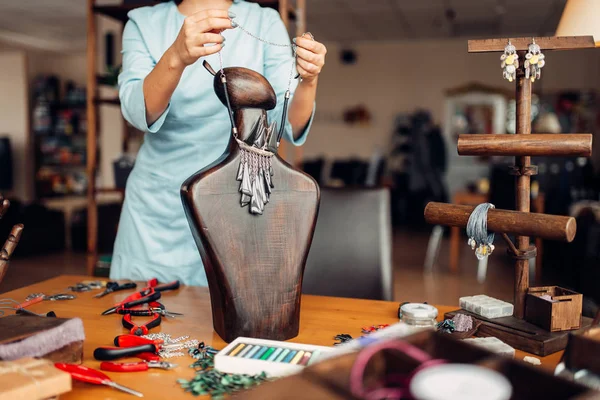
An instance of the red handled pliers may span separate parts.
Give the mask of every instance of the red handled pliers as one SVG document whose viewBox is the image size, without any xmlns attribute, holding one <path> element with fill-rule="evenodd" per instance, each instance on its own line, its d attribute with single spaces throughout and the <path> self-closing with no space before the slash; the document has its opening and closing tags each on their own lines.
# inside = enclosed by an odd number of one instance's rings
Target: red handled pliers
<svg viewBox="0 0 600 400">
<path fill-rule="evenodd" d="M 116 372 L 135 372 L 146 371 L 151 368 L 156 368 L 168 370 L 176 368 L 179 365 L 163 361 L 153 362 L 122 363 L 104 362 L 100 363 L 100 369 L 105 371 Z"/>
<path fill-rule="evenodd" d="M 119 308 L 115 311 L 119 314 L 129 314 L 133 316 L 152 316 L 156 313 L 164 317 L 174 317 L 181 316 L 184 314 L 168 311 L 167 311 L 164 305 L 159 302 L 156 301 L 148 303 L 148 309 L 130 308 Z"/>
<path fill-rule="evenodd" d="M 162 339 L 158 339 L 154 340 L 134 335 L 120 335 L 114 338 L 114 345 L 118 347 L 131 347 L 142 346 L 146 345 L 151 344 L 156 346 L 158 350 L 162 349 L 167 350 L 179 347 L 180 349 L 180 345 L 176 343 L 168 344 L 164 344 L 164 341 Z"/>
<path fill-rule="evenodd" d="M 178 289 L 180 286 L 180 281 L 174 281 L 170 283 L 159 285 L 157 279 L 153 279 L 147 283 L 149 286 L 133 294 L 111 308 L 103 312 L 102 315 L 106 315 L 114 313 L 119 309 L 125 309 L 132 308 L 136 306 L 157 301 L 161 296 L 161 292 Z"/>
<path fill-rule="evenodd" d="M 153 302 L 161 298 L 161 293 L 153 290 L 149 292 L 144 291 L 134 293 L 134 294 L 129 296 L 121 302 L 117 304 L 113 307 L 103 312 L 102 315 L 106 315 L 115 313 L 120 309 L 128 309 L 137 306 Z"/>
<path fill-rule="evenodd" d="M 123 358 L 134 357 L 149 361 L 157 361 L 161 359 L 157 354 L 160 348 L 157 344 L 146 344 L 144 345 L 129 347 L 100 347 L 95 349 L 93 355 L 96 360 L 103 361 L 111 361 Z"/>
<path fill-rule="evenodd" d="M 162 320 L 160 314 L 154 313 L 151 320 L 142 325 L 137 325 L 132 322 L 132 314 L 127 314 L 123 315 L 122 324 L 125 328 L 130 329 L 130 334 L 138 336 L 147 335 L 150 329 L 154 328 L 160 325 Z"/>
</svg>

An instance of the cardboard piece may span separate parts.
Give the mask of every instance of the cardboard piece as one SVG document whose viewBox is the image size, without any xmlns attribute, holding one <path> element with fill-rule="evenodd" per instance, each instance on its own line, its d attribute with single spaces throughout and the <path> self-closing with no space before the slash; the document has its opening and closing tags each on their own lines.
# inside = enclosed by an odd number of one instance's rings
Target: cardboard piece
<svg viewBox="0 0 600 400">
<path fill-rule="evenodd" d="M 0 400 L 39 400 L 52 398 L 64 393 L 71 391 L 72 387 L 71 376 L 67 373 L 57 369 L 52 362 L 45 360 L 30 358 L 25 358 L 14 361 L 4 361 L 0 362 Z"/>
</svg>

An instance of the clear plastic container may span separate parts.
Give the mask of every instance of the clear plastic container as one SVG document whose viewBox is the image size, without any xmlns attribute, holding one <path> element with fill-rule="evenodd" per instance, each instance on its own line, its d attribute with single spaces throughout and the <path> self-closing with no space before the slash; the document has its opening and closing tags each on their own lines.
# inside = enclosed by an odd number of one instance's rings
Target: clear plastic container
<svg viewBox="0 0 600 400">
<path fill-rule="evenodd" d="M 437 324 L 436 319 L 438 315 L 438 309 L 428 304 L 414 303 L 408 303 L 401 306 L 400 311 L 400 321 L 410 326 L 417 328 L 435 328 Z"/>
</svg>

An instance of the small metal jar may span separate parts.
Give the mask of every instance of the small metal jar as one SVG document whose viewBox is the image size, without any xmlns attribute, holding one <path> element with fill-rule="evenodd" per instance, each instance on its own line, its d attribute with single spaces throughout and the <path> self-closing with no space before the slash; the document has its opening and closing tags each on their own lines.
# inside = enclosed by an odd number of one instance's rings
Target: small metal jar
<svg viewBox="0 0 600 400">
<path fill-rule="evenodd" d="M 418 328 L 429 328 L 427 327 L 435 328 L 437 324 L 436 319 L 438 315 L 438 309 L 428 304 L 416 303 L 408 303 L 401 306 L 399 314 L 400 321 L 408 325 Z"/>
</svg>

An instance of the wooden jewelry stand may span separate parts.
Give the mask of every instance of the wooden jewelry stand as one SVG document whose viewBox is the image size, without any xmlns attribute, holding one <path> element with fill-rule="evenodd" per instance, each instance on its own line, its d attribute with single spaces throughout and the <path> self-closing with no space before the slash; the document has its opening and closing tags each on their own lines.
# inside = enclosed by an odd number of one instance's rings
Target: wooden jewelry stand
<svg viewBox="0 0 600 400">
<path fill-rule="evenodd" d="M 523 320 L 525 313 L 525 301 L 529 288 L 529 259 L 536 257 L 536 247 L 530 245 L 530 237 L 570 242 L 574 239 L 576 231 L 576 220 L 569 217 L 530 213 L 530 177 L 537 174 L 537 167 L 531 164 L 531 156 L 573 156 L 590 157 L 592 149 L 592 134 L 531 134 L 531 104 L 532 82 L 525 78 L 524 62 L 525 54 L 533 38 L 524 38 L 510 38 L 510 42 L 515 46 L 519 55 L 520 65 L 517 70 L 516 89 L 516 134 L 472 135 L 458 135 L 458 154 L 470 156 L 515 156 L 515 166 L 511 167 L 510 173 L 516 176 L 516 211 L 493 209 L 488 212 L 488 230 L 500 233 L 507 242 L 515 261 L 514 316 L 489 320 L 473 314 L 482 323 L 477 336 L 496 336 L 515 348 L 543 356 L 562 350 L 567 344 L 568 332 L 551 333 Z M 425 219 L 430 224 L 465 227 L 474 207 L 429 202 L 425 210 Z M 575 37 L 536 37 L 535 41 L 543 51 L 595 48 L 593 36 Z M 470 53 L 503 51 L 509 39 L 469 40 L 467 49 Z M 506 234 L 516 234 L 516 246 L 512 243 Z M 584 318 L 582 326 L 589 325 L 589 320 Z M 453 312 L 445 316 L 450 318 L 457 313 Z"/>
</svg>

